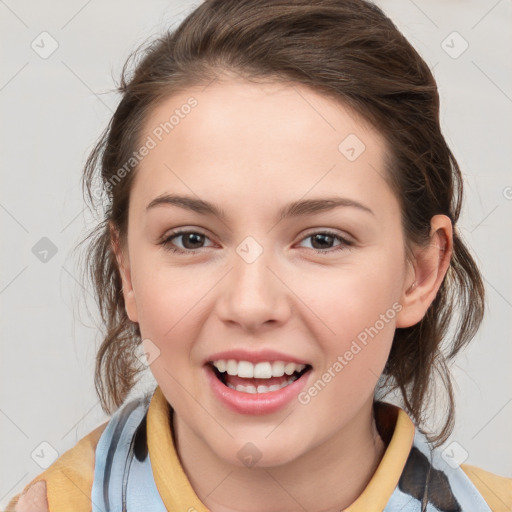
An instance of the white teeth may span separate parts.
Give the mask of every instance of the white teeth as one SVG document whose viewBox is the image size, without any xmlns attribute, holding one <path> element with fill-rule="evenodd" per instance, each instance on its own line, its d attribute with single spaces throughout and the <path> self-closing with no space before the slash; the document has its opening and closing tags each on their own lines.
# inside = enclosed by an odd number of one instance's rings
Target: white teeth
<svg viewBox="0 0 512 512">
<path fill-rule="evenodd" d="M 226 370 L 226 362 L 224 360 L 221 360 L 217 361 L 217 369 L 221 372 L 225 372 Z"/>
<path fill-rule="evenodd" d="M 254 374 L 254 367 L 250 362 L 246 361 L 240 361 L 238 364 L 238 369 L 237 374 L 239 377 L 248 378 L 253 378 Z"/>
<path fill-rule="evenodd" d="M 276 361 L 272 362 L 261 362 L 254 364 L 248 361 L 237 361 L 233 359 L 226 360 L 219 360 L 213 361 L 213 365 L 222 373 L 226 372 L 230 375 L 236 375 L 243 378 L 255 378 L 268 379 L 272 377 L 280 377 L 285 374 L 289 376 L 296 372 L 300 372 L 305 368 L 305 364 L 298 364 L 291 362 Z"/>
<path fill-rule="evenodd" d="M 257 363 L 254 367 L 254 377 L 256 378 L 260 378 L 267 379 L 272 377 L 272 366 L 270 362 L 259 362 L 261 363 Z"/>
<path fill-rule="evenodd" d="M 284 373 L 285 371 L 286 375 L 292 375 L 296 370 L 296 365 L 293 363 L 287 363 L 284 368 Z"/>
<path fill-rule="evenodd" d="M 234 390 L 251 394 L 272 392 L 284 388 L 292 382 L 297 379 L 293 377 L 288 379 L 282 383 L 278 385 L 274 385 L 270 386 L 260 385 L 256 388 L 256 386 L 252 385 L 248 385 L 246 386 L 242 385 L 238 385 L 234 386 L 228 383 L 227 386 Z"/>
<path fill-rule="evenodd" d="M 237 375 L 238 371 L 238 365 L 237 361 L 231 359 L 227 361 L 226 366 L 226 370 L 229 375 Z M 219 371 L 221 371 L 218 367 Z"/>
<path fill-rule="evenodd" d="M 284 375 L 285 363 L 281 361 L 275 361 L 272 365 L 272 375 L 275 377 L 279 377 L 283 375 Z"/>
</svg>

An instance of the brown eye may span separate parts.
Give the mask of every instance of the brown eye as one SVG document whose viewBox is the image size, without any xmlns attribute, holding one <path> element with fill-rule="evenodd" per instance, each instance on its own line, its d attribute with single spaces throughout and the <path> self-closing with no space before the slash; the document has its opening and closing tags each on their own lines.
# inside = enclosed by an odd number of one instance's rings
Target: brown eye
<svg viewBox="0 0 512 512">
<path fill-rule="evenodd" d="M 319 233 L 311 236 L 312 244 L 313 248 L 318 249 L 328 249 L 336 239 L 332 235 L 321 233 Z"/>
<path fill-rule="evenodd" d="M 179 235 L 182 239 L 183 243 L 185 249 L 196 249 L 200 247 L 204 242 L 205 236 L 198 233 L 194 233 L 190 232 L 185 234 Z"/>
<path fill-rule="evenodd" d="M 308 235 L 302 240 L 311 240 L 311 249 L 315 250 L 315 252 L 322 254 L 329 254 L 341 250 L 349 248 L 352 244 L 351 242 L 337 234 L 329 232 L 316 232 Z M 337 241 L 340 243 L 333 245 Z"/>
<path fill-rule="evenodd" d="M 165 238 L 161 243 L 168 250 L 180 253 L 192 253 L 199 252 L 195 249 L 201 249 L 206 240 L 209 240 L 207 236 L 199 232 L 189 231 L 180 231 L 171 234 L 170 236 Z M 181 240 L 181 246 L 176 247 L 175 239 L 177 240 Z"/>
</svg>

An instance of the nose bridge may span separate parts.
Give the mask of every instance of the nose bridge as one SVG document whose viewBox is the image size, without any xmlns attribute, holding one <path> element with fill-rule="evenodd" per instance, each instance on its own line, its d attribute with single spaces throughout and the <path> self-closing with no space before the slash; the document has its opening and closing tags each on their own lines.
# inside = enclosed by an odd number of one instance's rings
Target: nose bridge
<svg viewBox="0 0 512 512">
<path fill-rule="evenodd" d="M 276 263 L 272 257 L 273 250 L 264 248 L 255 238 L 248 236 L 236 247 L 233 256 L 233 267 L 222 293 L 220 300 L 220 313 L 223 319 L 254 327 L 272 321 L 284 321 L 288 310 L 286 295 L 286 288 L 275 275 L 275 269 Z"/>
<path fill-rule="evenodd" d="M 271 258 L 271 249 L 265 249 L 253 236 L 248 236 L 236 247 L 234 259 L 234 273 L 231 285 L 233 294 L 237 296 L 242 306 L 254 308 L 262 308 L 265 304 L 267 307 L 271 306 L 275 278 L 270 271 L 268 267 L 272 265 Z"/>
</svg>

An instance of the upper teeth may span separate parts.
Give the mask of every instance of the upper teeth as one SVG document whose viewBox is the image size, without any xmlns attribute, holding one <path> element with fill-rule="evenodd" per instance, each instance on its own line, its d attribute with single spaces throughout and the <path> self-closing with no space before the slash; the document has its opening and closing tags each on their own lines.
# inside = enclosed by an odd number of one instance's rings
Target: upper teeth
<svg viewBox="0 0 512 512">
<path fill-rule="evenodd" d="M 213 361 L 213 365 L 221 372 L 226 372 L 230 375 L 236 375 L 245 378 L 259 378 L 268 379 L 272 377 L 279 377 L 285 375 L 291 375 L 295 372 L 300 372 L 305 368 L 305 364 L 298 364 L 291 362 L 276 361 L 272 362 L 261 362 L 254 364 L 248 361 L 237 361 L 233 359 L 227 360 L 219 360 Z"/>
</svg>

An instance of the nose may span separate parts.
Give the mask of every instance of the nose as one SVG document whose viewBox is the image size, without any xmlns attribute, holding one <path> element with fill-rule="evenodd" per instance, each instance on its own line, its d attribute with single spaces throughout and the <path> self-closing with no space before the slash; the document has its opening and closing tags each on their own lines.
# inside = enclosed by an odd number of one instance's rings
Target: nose
<svg viewBox="0 0 512 512">
<path fill-rule="evenodd" d="M 216 302 L 217 313 L 223 322 L 237 324 L 244 330 L 253 332 L 266 327 L 281 325 L 287 321 L 291 311 L 290 300 L 292 294 L 280 275 L 276 265 L 264 250 L 254 261 L 247 260 L 238 254 L 234 253 L 232 269 L 223 281 L 218 298 Z"/>
</svg>

